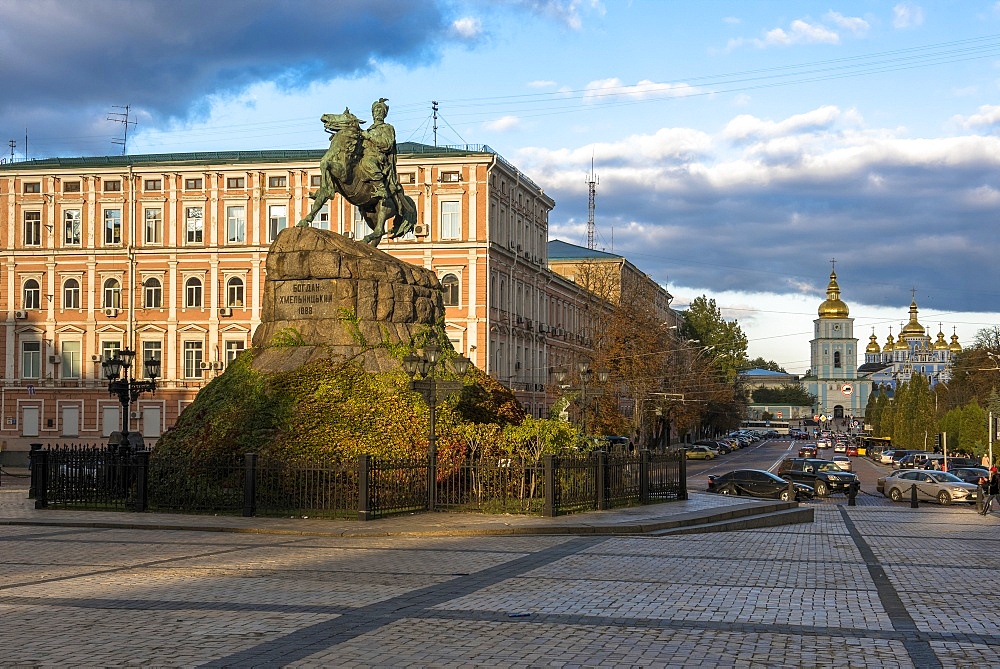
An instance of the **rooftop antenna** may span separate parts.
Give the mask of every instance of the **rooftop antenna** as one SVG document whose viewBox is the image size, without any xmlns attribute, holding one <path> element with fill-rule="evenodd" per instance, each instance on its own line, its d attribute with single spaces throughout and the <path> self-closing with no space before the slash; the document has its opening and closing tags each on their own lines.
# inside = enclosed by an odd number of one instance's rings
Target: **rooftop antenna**
<svg viewBox="0 0 1000 669">
<path fill-rule="evenodd" d="M 11 139 L 7 142 L 10 148 L 10 152 L 11 162 L 14 162 L 14 151 L 16 147 L 16 141 L 15 139 Z"/>
<path fill-rule="evenodd" d="M 122 123 L 124 127 L 123 135 L 122 139 L 112 139 L 112 144 L 122 145 L 122 156 L 127 155 L 127 138 L 129 125 L 135 125 L 136 121 L 129 121 L 130 105 L 122 106 L 114 105 L 113 107 L 119 109 L 124 109 L 124 112 L 111 112 L 106 120 Z"/>
<path fill-rule="evenodd" d="M 600 180 L 594 172 L 594 159 L 592 155 L 592 169 L 587 181 L 589 189 L 588 206 L 588 217 L 587 232 L 588 236 L 587 249 L 595 249 L 595 208 L 596 186 Z"/>
<path fill-rule="evenodd" d="M 437 123 L 438 117 L 438 101 L 432 101 L 433 123 L 433 131 L 434 147 L 437 147 L 437 133 L 438 127 Z"/>
<path fill-rule="evenodd" d="M 25 137 L 24 158 L 26 162 L 28 159 L 28 129 L 26 126 L 25 131 Z"/>
</svg>

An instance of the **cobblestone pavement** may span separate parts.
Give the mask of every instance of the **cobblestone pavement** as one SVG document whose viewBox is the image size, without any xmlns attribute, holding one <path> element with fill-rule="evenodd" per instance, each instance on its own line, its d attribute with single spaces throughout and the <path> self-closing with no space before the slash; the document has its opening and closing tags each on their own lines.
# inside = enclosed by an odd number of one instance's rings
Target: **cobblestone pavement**
<svg viewBox="0 0 1000 669">
<path fill-rule="evenodd" d="M 0 666 L 168 666 L 249 667 L 388 666 L 901 667 L 995 667 L 1000 653 L 1000 597 L 995 586 L 1000 562 L 1000 514 L 983 519 L 971 507 L 816 505 L 816 522 L 773 529 L 680 536 L 431 536 L 341 537 L 47 526 L 0 525 Z"/>
</svg>

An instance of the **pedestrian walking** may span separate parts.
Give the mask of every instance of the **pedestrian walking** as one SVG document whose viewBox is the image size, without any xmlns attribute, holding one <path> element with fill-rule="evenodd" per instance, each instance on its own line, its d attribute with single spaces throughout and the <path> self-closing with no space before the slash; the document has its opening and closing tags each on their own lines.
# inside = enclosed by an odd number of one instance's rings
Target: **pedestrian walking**
<svg viewBox="0 0 1000 669">
<path fill-rule="evenodd" d="M 982 489 L 985 491 L 985 497 L 982 509 L 979 513 L 984 516 L 989 513 L 992 502 L 1000 497 L 1000 475 L 996 466 L 990 468 L 990 477 L 985 482 Z"/>
</svg>

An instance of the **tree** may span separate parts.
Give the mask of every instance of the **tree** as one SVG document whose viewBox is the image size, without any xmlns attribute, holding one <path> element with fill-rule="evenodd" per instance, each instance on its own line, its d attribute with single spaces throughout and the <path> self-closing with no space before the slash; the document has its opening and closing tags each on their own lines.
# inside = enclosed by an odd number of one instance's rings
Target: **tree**
<svg viewBox="0 0 1000 669">
<path fill-rule="evenodd" d="M 703 295 L 694 299 L 687 310 L 682 313 L 684 320 L 683 332 L 689 338 L 698 340 L 702 346 L 711 347 L 716 365 L 723 370 L 730 381 L 735 380 L 737 371 L 746 367 L 748 340 L 736 320 L 726 322 L 714 300 Z"/>
<path fill-rule="evenodd" d="M 901 383 L 897 388 L 893 402 L 892 432 L 891 437 L 894 445 L 901 448 L 922 450 L 933 444 L 929 441 L 937 431 L 937 422 L 934 410 L 933 397 L 927 381 L 922 375 L 913 374 L 908 382 Z"/>
<path fill-rule="evenodd" d="M 747 361 L 742 368 L 742 370 L 761 369 L 782 373 L 787 373 L 786 370 L 779 366 L 776 362 L 765 359 L 761 357 L 757 357 L 752 360 Z"/>
<path fill-rule="evenodd" d="M 753 404 L 777 404 L 793 406 L 812 406 L 816 404 L 817 397 L 806 391 L 800 386 L 791 384 L 778 388 L 766 388 L 762 386 L 752 392 L 752 400 Z"/>
</svg>

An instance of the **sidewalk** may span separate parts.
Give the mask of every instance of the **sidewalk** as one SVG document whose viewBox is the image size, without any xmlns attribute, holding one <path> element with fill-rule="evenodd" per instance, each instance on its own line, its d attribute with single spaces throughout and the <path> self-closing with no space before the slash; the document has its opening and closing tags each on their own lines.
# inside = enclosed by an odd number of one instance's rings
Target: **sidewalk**
<svg viewBox="0 0 1000 669">
<path fill-rule="evenodd" d="M 364 522 L 360 521 L 299 517 L 289 518 L 183 514 L 85 511 L 51 509 L 35 510 L 34 501 L 27 498 L 28 485 L 27 470 L 6 467 L 0 483 L 0 525 L 37 525 L 71 527 L 204 531 L 261 534 L 356 537 L 403 536 L 476 536 L 499 535 L 633 535 L 682 531 L 720 531 L 812 521 L 813 510 L 793 503 L 730 497 L 689 491 L 689 500 L 559 516 L 553 518 L 525 515 L 500 515 L 454 512 L 412 513 Z"/>
</svg>

